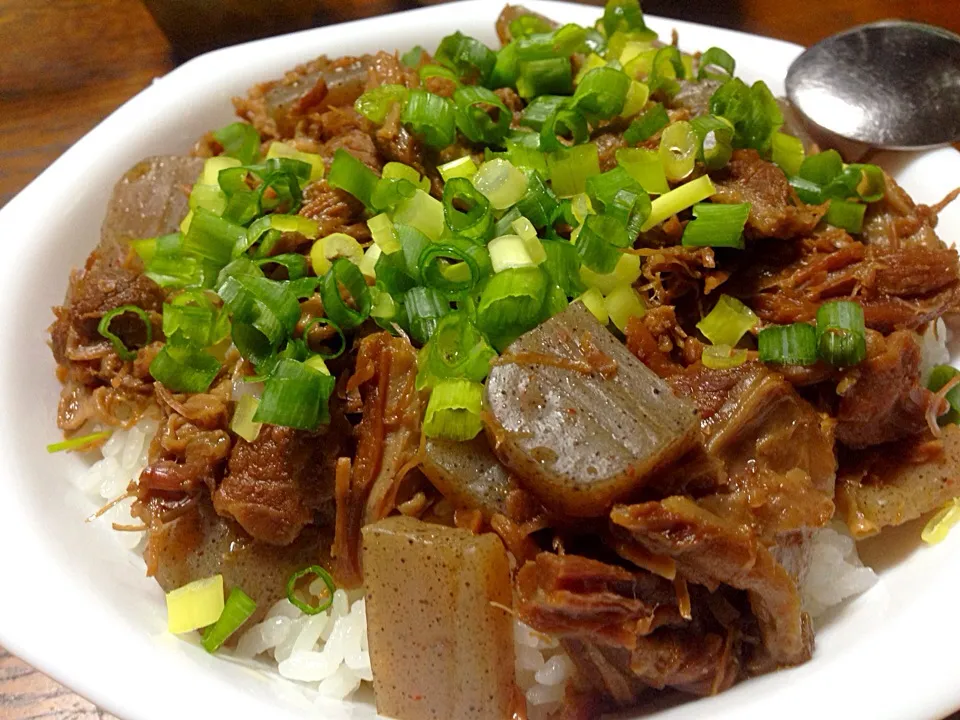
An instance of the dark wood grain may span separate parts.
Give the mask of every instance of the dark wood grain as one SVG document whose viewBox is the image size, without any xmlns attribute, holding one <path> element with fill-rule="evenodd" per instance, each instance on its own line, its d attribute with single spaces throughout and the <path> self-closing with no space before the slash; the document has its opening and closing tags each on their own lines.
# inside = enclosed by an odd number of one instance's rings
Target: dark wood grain
<svg viewBox="0 0 960 720">
<path fill-rule="evenodd" d="M 96 123 L 159 76 L 169 71 L 174 64 L 170 45 L 138 0 L 0 0 L 0 207 Z M 648 12 L 721 25 L 805 44 L 858 23 L 892 17 L 931 22 L 960 33 L 960 0 L 804 0 L 801 4 L 784 0 L 648 0 L 644 4 Z M 51 718 L 59 720 L 108 720 L 112 717 L 31 668 L 0 648 L 0 720 Z M 409 0 L 355 0 L 351 2 L 320 2 L 316 22 L 333 22 L 376 14 L 415 4 Z"/>
</svg>

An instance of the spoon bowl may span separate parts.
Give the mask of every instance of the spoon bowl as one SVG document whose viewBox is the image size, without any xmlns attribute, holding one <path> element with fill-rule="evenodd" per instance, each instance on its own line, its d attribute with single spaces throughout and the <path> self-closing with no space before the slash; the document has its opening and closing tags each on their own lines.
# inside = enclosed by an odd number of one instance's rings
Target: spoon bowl
<svg viewBox="0 0 960 720">
<path fill-rule="evenodd" d="M 960 140 L 960 36 L 938 27 L 903 21 L 883 21 L 857 27 L 825 39 L 808 49 L 793 62 L 786 77 L 787 95 L 795 107 L 812 123 L 840 137 L 883 149 L 915 149 L 935 147 Z"/>
</svg>

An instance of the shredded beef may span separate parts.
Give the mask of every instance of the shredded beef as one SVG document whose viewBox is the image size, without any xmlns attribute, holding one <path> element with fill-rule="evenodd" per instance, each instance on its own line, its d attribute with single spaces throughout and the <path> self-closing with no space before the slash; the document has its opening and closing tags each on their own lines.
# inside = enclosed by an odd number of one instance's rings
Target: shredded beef
<svg viewBox="0 0 960 720">
<path fill-rule="evenodd" d="M 826 211 L 826 206 L 808 206 L 797 198 L 782 170 L 768 161 L 763 160 L 755 150 L 736 150 L 727 166 L 716 174 L 715 185 L 718 191 L 711 199 L 719 203 L 740 203 L 749 202 L 751 206 L 745 234 L 752 237 L 785 239 L 806 235 L 814 229 Z"/>
<path fill-rule="evenodd" d="M 418 356 L 408 340 L 382 332 L 365 337 L 360 343 L 355 372 L 348 382 L 347 392 L 359 390 L 362 400 L 362 418 L 358 427 L 356 456 L 345 488 L 338 483 L 336 498 L 337 528 L 334 548 L 338 582 L 347 588 L 359 585 L 362 580 L 359 553 L 361 527 L 385 517 L 395 509 L 401 483 L 415 464 L 420 445 L 422 400 L 415 386 Z"/>
<path fill-rule="evenodd" d="M 285 427 L 264 425 L 254 442 L 238 439 L 230 455 L 225 476 L 213 496 L 214 507 L 219 514 L 233 518 L 254 538 L 273 545 L 286 545 L 294 541 L 304 527 L 313 521 L 315 513 L 330 505 L 333 498 L 333 459 L 337 457 L 338 438 L 335 432 L 309 433 Z"/>
<path fill-rule="evenodd" d="M 789 575 L 776 561 L 748 527 L 731 523 L 702 508 L 687 497 L 671 497 L 663 501 L 616 507 L 611 514 L 613 526 L 649 551 L 675 558 L 679 572 L 692 581 L 712 588 L 725 584 L 747 592 L 763 638 L 764 654 L 751 659 L 751 666 L 758 670 L 801 663 L 810 658 L 813 644 L 812 628 L 806 615 L 802 613 L 798 591 Z"/>
<path fill-rule="evenodd" d="M 840 400 L 836 416 L 838 422 L 836 432 L 839 441 L 851 448 L 862 448 L 904 438 L 926 432 L 928 425 L 926 417 L 931 404 L 935 402 L 933 393 L 920 384 L 920 369 L 921 357 L 919 341 L 914 333 L 899 331 L 885 338 L 876 333 L 868 333 L 868 354 L 866 360 L 846 373 L 837 390 Z"/>
</svg>

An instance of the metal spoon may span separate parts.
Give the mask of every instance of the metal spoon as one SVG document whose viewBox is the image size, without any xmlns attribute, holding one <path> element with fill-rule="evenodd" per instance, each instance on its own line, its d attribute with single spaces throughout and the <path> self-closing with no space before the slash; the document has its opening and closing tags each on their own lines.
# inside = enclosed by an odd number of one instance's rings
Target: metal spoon
<svg viewBox="0 0 960 720">
<path fill-rule="evenodd" d="M 793 62 L 786 77 L 787 95 L 796 108 L 810 121 L 835 135 L 878 148 L 895 149 L 927 148 L 960 141 L 960 36 L 938 27 L 903 21 L 883 21 L 857 27 L 825 39 L 808 49 Z"/>
</svg>

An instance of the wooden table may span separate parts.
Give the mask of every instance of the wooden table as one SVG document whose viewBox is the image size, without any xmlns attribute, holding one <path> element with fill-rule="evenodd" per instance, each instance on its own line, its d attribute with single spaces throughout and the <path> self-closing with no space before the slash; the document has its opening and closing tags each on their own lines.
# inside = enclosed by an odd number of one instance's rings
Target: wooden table
<svg viewBox="0 0 960 720">
<path fill-rule="evenodd" d="M 175 65 L 170 45 L 144 8 L 135 0 L 0 0 L 0 207 L 108 113 Z M 931 22 L 960 33 L 960 3 L 953 0 L 806 0 L 802 3 L 769 0 L 649 0 L 643 3 L 647 12 L 704 21 L 805 44 L 855 24 L 892 17 Z M 111 717 L 0 649 L 0 719 L 55 718 L 62 720 L 98 720 Z M 338 20 L 377 14 L 412 3 L 401 0 L 355 0 L 351 3 L 329 2 L 328 19 Z"/>
</svg>

